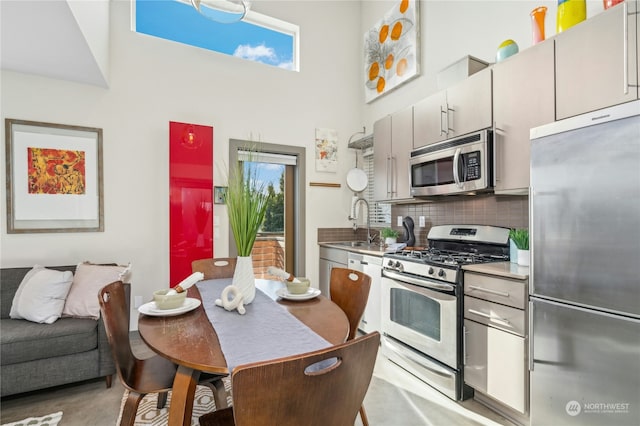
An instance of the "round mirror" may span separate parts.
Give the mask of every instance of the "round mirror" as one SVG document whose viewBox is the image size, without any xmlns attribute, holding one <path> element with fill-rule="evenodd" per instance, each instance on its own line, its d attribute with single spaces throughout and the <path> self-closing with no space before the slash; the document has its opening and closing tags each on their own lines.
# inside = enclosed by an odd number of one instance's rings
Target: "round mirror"
<svg viewBox="0 0 640 426">
<path fill-rule="evenodd" d="M 355 192 L 360 192 L 366 189 L 367 185 L 368 185 L 368 181 L 366 173 L 363 170 L 356 168 L 349 170 L 346 178 L 347 184 L 350 189 Z"/>
</svg>

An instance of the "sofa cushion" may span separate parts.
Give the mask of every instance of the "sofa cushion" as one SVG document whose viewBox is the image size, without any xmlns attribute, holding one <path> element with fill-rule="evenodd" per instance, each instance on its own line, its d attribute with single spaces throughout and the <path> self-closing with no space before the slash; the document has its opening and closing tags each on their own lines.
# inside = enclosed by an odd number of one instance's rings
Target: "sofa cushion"
<svg viewBox="0 0 640 426">
<path fill-rule="evenodd" d="M 24 277 L 32 268 L 30 267 L 19 267 L 17 268 L 4 268 L 0 269 L 0 318 L 9 318 L 10 310 L 14 296 L 20 284 Z M 76 265 L 70 266 L 47 266 L 48 269 L 52 269 L 60 271 L 75 271 Z"/>
<path fill-rule="evenodd" d="M 131 266 L 103 265 L 98 265 L 85 262 L 78 264 L 73 280 L 62 314 L 67 316 L 98 319 L 100 314 L 100 309 L 98 299 L 99 290 L 106 285 L 116 281 L 122 281 L 126 283 L 130 281 Z"/>
<path fill-rule="evenodd" d="M 33 322 L 50 324 L 57 320 L 61 315 L 63 307 L 73 279 L 73 274 L 69 271 L 58 271 L 46 268 L 37 264 L 24 277 L 14 297 L 10 313 L 10 317 L 14 319 L 25 319 Z"/>
<path fill-rule="evenodd" d="M 89 319 L 62 318 L 52 324 L 41 324 L 23 320 L 5 319 L 0 319 L 0 359 L 4 365 L 60 356 L 93 350 L 97 347 L 98 338 L 97 321 Z"/>
</svg>

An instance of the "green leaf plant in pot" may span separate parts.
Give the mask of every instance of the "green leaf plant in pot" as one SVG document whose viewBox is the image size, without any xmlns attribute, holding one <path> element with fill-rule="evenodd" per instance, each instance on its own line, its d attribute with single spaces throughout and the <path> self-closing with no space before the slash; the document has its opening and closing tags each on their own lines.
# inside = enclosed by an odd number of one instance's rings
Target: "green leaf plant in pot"
<svg viewBox="0 0 640 426">
<path fill-rule="evenodd" d="M 383 228 L 380 232 L 381 237 L 385 239 L 384 240 L 385 244 L 395 244 L 397 241 L 397 237 L 399 236 L 399 232 L 391 228 L 387 227 L 388 228 Z"/>
<path fill-rule="evenodd" d="M 518 250 L 518 265 L 529 266 L 530 262 L 529 257 L 530 256 L 529 249 L 529 233 L 527 229 L 511 229 L 509 236 L 516 246 Z"/>
<path fill-rule="evenodd" d="M 250 167 L 244 167 L 244 163 L 240 162 L 230 167 L 228 178 L 228 186 L 225 197 L 230 226 L 237 246 L 238 258 L 232 284 L 237 287 L 243 298 L 244 305 L 251 303 L 255 297 L 255 278 L 253 269 L 251 253 L 258 233 L 263 223 L 270 195 L 266 189 L 266 185 L 260 180 L 257 171 Z M 249 162 L 256 150 L 250 150 Z"/>
</svg>

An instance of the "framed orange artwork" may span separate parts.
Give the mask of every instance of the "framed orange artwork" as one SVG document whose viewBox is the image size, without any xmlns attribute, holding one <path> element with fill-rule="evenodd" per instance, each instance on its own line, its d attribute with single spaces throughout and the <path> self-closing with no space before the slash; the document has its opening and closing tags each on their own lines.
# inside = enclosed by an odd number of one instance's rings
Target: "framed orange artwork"
<svg viewBox="0 0 640 426">
<path fill-rule="evenodd" d="M 364 70 L 365 102 L 370 102 L 419 75 L 420 55 L 419 42 L 420 38 L 419 27 L 419 0 L 400 0 L 385 14 L 386 15 L 364 34 Z"/>
<path fill-rule="evenodd" d="M 7 233 L 82 232 L 100 232 L 104 230 L 103 209 L 102 138 L 102 129 L 13 119 L 5 119 L 6 140 L 7 222 Z"/>
</svg>

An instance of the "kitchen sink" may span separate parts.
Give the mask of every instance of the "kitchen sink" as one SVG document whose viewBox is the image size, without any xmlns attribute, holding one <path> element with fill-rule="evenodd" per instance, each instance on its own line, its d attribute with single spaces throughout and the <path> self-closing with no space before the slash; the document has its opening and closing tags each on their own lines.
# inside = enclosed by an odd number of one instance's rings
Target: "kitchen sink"
<svg viewBox="0 0 640 426">
<path fill-rule="evenodd" d="M 335 242 L 330 244 L 333 244 L 348 247 L 356 247 L 367 248 L 374 247 L 378 248 L 379 245 L 375 243 L 370 244 L 365 241 L 344 241 L 342 242 Z"/>
</svg>

